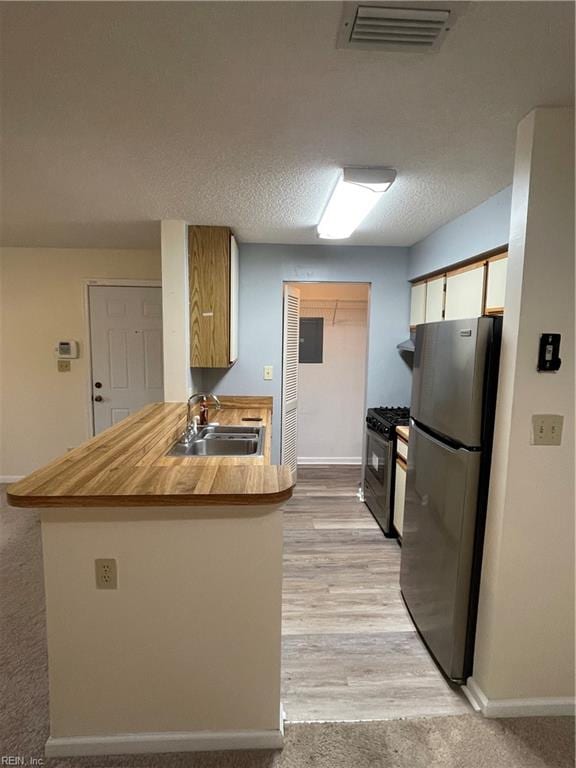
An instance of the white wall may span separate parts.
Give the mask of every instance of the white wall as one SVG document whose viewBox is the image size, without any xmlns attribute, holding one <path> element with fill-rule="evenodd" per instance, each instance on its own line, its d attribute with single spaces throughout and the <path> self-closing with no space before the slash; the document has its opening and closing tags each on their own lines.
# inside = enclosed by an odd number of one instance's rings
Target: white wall
<svg viewBox="0 0 576 768">
<path fill-rule="evenodd" d="M 473 678 L 488 701 L 486 712 L 515 712 L 505 700 L 532 700 L 534 712 L 567 709 L 574 694 L 574 119 L 573 109 L 550 108 L 533 110 L 518 126 L 500 380 Z M 564 432 L 561 447 L 530 446 L 531 414 L 554 413 L 564 415 Z M 557 374 L 536 373 L 538 339 L 541 332 L 561 332 L 562 367 Z"/>
<path fill-rule="evenodd" d="M 190 350 L 188 266 L 188 224 L 181 220 L 166 220 L 161 222 L 161 247 L 163 310 L 163 343 L 164 365 L 164 397 L 166 402 L 183 402 L 188 398 L 192 390 L 190 367 Z"/>
<path fill-rule="evenodd" d="M 365 414 L 367 346 L 368 286 L 361 284 L 339 284 L 335 283 L 295 284 L 301 295 L 301 317 L 324 317 L 323 363 L 319 364 L 299 364 L 298 434 L 298 461 L 304 463 L 360 463 L 362 454 L 363 427 Z M 335 312 L 332 308 L 338 299 L 341 303 Z"/>
<path fill-rule="evenodd" d="M 85 312 L 83 279 L 161 279 L 160 254 L 156 251 L 100 250 L 33 248 L 2 248 L 0 252 L 2 271 L 0 287 L 0 325 L 2 332 L 0 344 L 2 451 L 0 455 L 0 476 L 16 476 L 26 474 L 89 438 L 89 385 L 90 363 L 87 356 L 88 326 Z M 57 373 L 54 345 L 58 340 L 69 338 L 80 341 L 80 359 L 72 360 L 70 373 Z"/>
<path fill-rule="evenodd" d="M 280 740 L 281 601 L 282 578 L 282 513 L 279 505 L 229 507 L 156 507 L 42 510 L 42 522 L 50 693 L 50 733 L 52 738 L 91 737 L 100 754 L 116 754 L 115 735 L 127 748 L 153 752 L 178 749 L 201 749 L 210 734 L 224 750 L 244 735 L 244 746 L 257 745 L 267 734 L 277 744 Z M 117 559 L 118 590 L 101 591 L 94 588 L 94 560 L 104 556 Z M 67 746 L 86 754 L 86 744 L 47 743 L 52 754 Z"/>
<path fill-rule="evenodd" d="M 3 410 L 2 403 L 4 398 L 3 383 L 3 356 L 2 352 L 3 348 L 3 316 L 2 307 L 3 285 L 4 262 L 2 249 L 0 247 L 0 478 L 3 473 L 3 469 L 4 441 Z"/>
</svg>

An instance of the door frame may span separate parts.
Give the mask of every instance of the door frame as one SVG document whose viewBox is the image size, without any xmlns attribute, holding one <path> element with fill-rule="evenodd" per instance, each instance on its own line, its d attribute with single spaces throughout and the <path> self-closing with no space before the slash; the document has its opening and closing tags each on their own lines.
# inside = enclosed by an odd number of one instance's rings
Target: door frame
<svg viewBox="0 0 576 768">
<path fill-rule="evenodd" d="M 153 280 L 146 280 L 111 278 L 86 278 L 81 280 L 83 304 L 84 327 L 86 331 L 84 350 L 84 355 L 87 364 L 85 381 L 86 393 L 86 417 L 87 439 L 94 437 L 94 416 L 92 398 L 92 360 L 91 327 L 89 292 L 90 287 L 100 286 L 105 287 L 162 287 L 161 279 Z"/>
<path fill-rule="evenodd" d="M 311 280 L 283 279 L 282 284 L 282 303 L 284 300 L 284 289 L 286 285 L 293 285 L 298 286 L 306 284 L 329 284 L 352 285 L 364 285 L 368 288 L 367 309 L 366 346 L 364 379 L 363 406 L 363 412 L 366 413 L 367 407 L 368 379 L 370 355 L 371 308 L 373 284 L 372 280 L 363 280 L 329 279 L 325 280 L 319 279 Z M 283 353 L 282 355 L 282 365 L 280 389 L 281 407 L 282 410 L 282 397 L 284 382 Z M 361 471 L 363 466 L 365 447 L 363 442 L 361 461 L 358 466 Z M 282 311 L 281 338 L 281 342 L 283 342 L 284 327 L 284 315 Z"/>
</svg>

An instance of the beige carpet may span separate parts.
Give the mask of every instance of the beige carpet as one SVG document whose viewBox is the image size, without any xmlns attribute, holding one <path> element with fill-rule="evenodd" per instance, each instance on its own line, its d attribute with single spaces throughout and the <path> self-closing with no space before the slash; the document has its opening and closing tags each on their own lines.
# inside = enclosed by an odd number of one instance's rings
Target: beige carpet
<svg viewBox="0 0 576 768">
<path fill-rule="evenodd" d="M 44 760 L 46 768 L 156 768 L 362 768 L 574 768 L 574 718 L 532 718 L 491 721 L 472 715 L 383 721 L 368 723 L 320 723 L 287 725 L 286 746 L 282 752 L 242 752 Z M 0 766 L 4 757 L 42 758 L 48 731 L 48 702 L 41 550 L 38 521 L 35 513 L 7 508 L 0 500 Z"/>
</svg>

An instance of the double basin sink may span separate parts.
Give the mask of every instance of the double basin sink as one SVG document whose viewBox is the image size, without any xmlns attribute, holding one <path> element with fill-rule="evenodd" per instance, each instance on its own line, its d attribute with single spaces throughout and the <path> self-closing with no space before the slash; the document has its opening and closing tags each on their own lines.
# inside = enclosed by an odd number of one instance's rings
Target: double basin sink
<svg viewBox="0 0 576 768">
<path fill-rule="evenodd" d="M 186 456 L 254 457 L 263 455 L 264 436 L 265 426 L 231 426 L 209 425 L 200 429 L 190 442 L 181 439 L 173 445 L 166 455 L 179 457 Z"/>
</svg>

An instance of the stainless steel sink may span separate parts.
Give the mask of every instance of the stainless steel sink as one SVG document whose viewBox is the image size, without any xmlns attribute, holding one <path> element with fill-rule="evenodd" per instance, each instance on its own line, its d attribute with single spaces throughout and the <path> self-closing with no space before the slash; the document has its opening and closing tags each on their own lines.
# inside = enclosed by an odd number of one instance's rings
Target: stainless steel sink
<svg viewBox="0 0 576 768">
<path fill-rule="evenodd" d="M 228 456 L 232 457 L 253 456 L 259 456 L 263 455 L 264 434 L 265 430 L 264 426 L 253 427 L 243 426 L 218 426 L 210 425 L 200 430 L 189 444 L 180 440 L 173 445 L 166 455 L 171 456 Z"/>
</svg>

